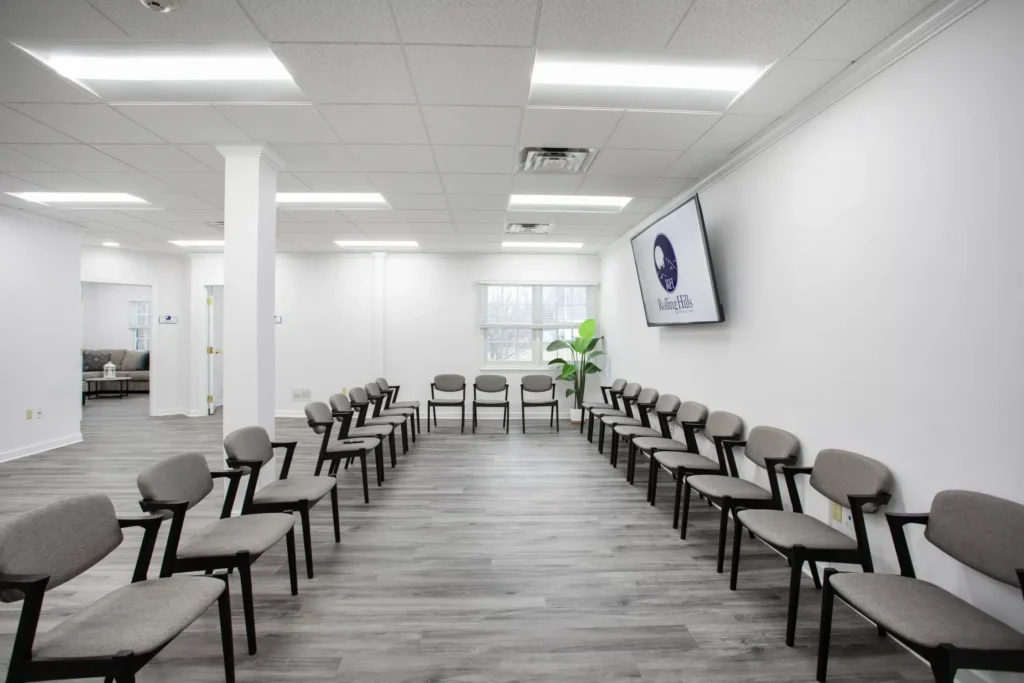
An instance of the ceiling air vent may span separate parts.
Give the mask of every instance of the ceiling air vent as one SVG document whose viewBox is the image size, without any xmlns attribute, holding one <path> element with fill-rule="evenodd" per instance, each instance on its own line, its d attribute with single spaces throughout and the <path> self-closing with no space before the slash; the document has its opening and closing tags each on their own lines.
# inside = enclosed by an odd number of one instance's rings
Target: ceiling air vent
<svg viewBox="0 0 1024 683">
<path fill-rule="evenodd" d="M 533 235 L 540 234 L 550 234 L 555 224 L 547 223 L 511 223 L 506 225 L 505 233 L 514 234 L 529 234 Z"/>
<path fill-rule="evenodd" d="M 593 159 L 596 150 L 584 148 L 553 148 L 527 147 L 520 150 L 519 161 L 519 170 L 527 172 L 542 172 L 575 173 L 584 171 Z"/>
<path fill-rule="evenodd" d="M 223 230 L 224 228 L 224 221 L 212 221 L 207 223 L 207 225 L 212 228 Z"/>
</svg>

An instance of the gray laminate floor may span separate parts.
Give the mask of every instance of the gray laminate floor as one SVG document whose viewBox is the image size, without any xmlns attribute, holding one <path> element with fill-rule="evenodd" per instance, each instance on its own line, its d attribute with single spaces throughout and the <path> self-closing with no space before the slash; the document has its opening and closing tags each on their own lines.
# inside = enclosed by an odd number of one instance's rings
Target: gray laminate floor
<svg viewBox="0 0 1024 683">
<path fill-rule="evenodd" d="M 746 541 L 739 591 L 729 592 L 727 578 L 714 573 L 717 514 L 696 504 L 690 540 L 683 543 L 671 529 L 671 482 L 663 482 L 658 509 L 645 504 L 643 486 L 632 487 L 576 432 L 567 428 L 556 435 L 538 420 L 527 435 L 498 433 L 497 423 L 487 423 L 478 435 L 461 434 L 449 424 L 420 440 L 364 506 L 356 470 L 342 475 L 342 542 L 334 544 L 328 506 L 313 510 L 316 579 L 306 580 L 300 566 L 300 595 L 290 596 L 283 543 L 254 566 L 259 653 L 248 657 L 236 583 L 231 582 L 239 682 L 322 681 L 371 682 L 653 681 L 695 683 L 813 681 L 820 596 L 806 581 L 795 649 L 783 646 L 788 571 L 784 561 L 755 542 Z M 104 492 L 126 509 L 136 510 L 135 473 L 166 454 L 200 450 L 219 468 L 220 418 L 147 417 L 145 397 L 90 402 L 84 409 L 84 443 L 0 465 L 0 520 L 25 508 L 76 493 Z M 931 681 L 927 668 L 843 607 L 837 605 L 830 681 Z M 141 673 L 139 681 L 223 681 L 215 609 L 187 630 Z M 124 545 L 81 577 L 48 593 L 41 630 L 129 580 L 139 539 L 130 529 Z M 318 442 L 302 420 L 280 419 L 277 436 L 301 440 L 293 471 L 311 471 Z M 0 669 L 5 673 L 19 606 L 0 605 Z M 216 516 L 218 500 L 208 500 L 188 514 L 193 524 Z"/>
</svg>

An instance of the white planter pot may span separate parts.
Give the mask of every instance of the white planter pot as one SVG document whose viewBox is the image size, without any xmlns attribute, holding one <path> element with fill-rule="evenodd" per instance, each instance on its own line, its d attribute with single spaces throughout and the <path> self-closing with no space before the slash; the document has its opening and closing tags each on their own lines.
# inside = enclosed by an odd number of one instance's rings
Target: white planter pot
<svg viewBox="0 0 1024 683">
<path fill-rule="evenodd" d="M 582 416 L 583 410 L 575 408 L 570 408 L 569 412 L 570 414 L 570 420 L 572 424 L 579 424 L 582 420 Z"/>
</svg>

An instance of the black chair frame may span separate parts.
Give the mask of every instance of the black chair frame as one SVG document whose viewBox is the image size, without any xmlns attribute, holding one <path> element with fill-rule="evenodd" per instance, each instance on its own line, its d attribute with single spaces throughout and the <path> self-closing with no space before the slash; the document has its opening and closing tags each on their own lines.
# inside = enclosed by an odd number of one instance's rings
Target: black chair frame
<svg viewBox="0 0 1024 683">
<path fill-rule="evenodd" d="M 359 412 L 356 427 L 365 426 L 366 419 L 374 419 L 389 416 L 381 416 L 381 411 L 384 404 L 384 396 L 376 398 L 368 395 L 366 403 L 358 402 L 350 399 L 350 404 Z M 403 455 L 408 453 L 409 447 L 409 428 L 408 426 L 409 420 L 406 416 L 396 416 L 393 417 L 403 417 L 403 421 L 399 425 L 401 430 L 402 448 Z M 413 441 L 415 441 L 415 425 L 413 425 Z"/>
<path fill-rule="evenodd" d="M 619 392 L 617 396 L 622 402 L 622 410 L 627 418 L 634 418 L 633 409 L 633 405 L 638 399 L 638 395 L 630 397 L 623 396 L 623 392 Z M 598 423 L 598 453 L 603 455 L 603 446 L 606 426 L 602 418 L 605 416 L 599 416 Z M 593 419 L 593 410 L 591 410 L 591 422 Z"/>
<path fill-rule="evenodd" d="M 374 450 L 377 475 L 377 485 L 381 486 L 383 471 L 382 463 L 383 455 L 381 440 L 374 449 L 366 449 L 361 451 L 339 452 L 332 453 L 328 451 L 330 440 L 335 422 L 318 422 L 310 420 L 306 423 L 313 429 L 320 428 L 324 430 L 317 463 L 315 468 L 314 475 L 319 476 L 325 463 L 329 463 L 327 475 L 336 478 L 342 460 L 345 460 L 345 468 L 356 458 L 360 458 L 364 501 L 364 505 L 369 503 L 367 468 L 366 459 L 370 450 Z M 343 431 L 347 426 L 343 420 L 342 425 Z M 351 412 L 349 412 L 346 419 L 351 420 Z M 345 443 L 346 439 L 340 439 Z"/>
<path fill-rule="evenodd" d="M 411 439 L 414 444 L 416 441 L 416 413 L 409 413 L 406 422 L 402 422 L 403 453 L 408 453 L 408 448 L 409 432 L 411 432 Z M 376 418 L 381 417 L 382 411 L 386 409 L 390 392 L 387 393 L 381 392 L 379 396 L 370 396 L 368 391 L 368 401 L 374 406 L 370 418 Z M 410 423 L 410 427 L 407 431 L 406 423 Z"/>
<path fill-rule="evenodd" d="M 427 402 L 428 422 L 428 434 L 430 431 L 430 423 L 431 407 L 433 410 L 434 427 L 437 428 L 437 415 L 436 413 L 437 407 L 461 407 L 461 424 L 460 431 L 464 434 L 465 418 L 466 386 L 464 382 L 461 388 L 462 394 L 462 400 L 458 402 L 453 402 L 449 399 L 438 401 L 435 397 L 435 389 L 436 385 L 433 381 L 430 386 L 431 392 L 431 399 Z"/>
<path fill-rule="evenodd" d="M 344 423 L 345 415 L 349 415 L 349 423 L 353 414 L 356 420 L 355 428 L 361 427 L 365 426 L 366 415 L 369 404 L 368 402 L 357 402 L 350 399 L 350 403 L 354 412 L 350 413 L 347 411 L 332 411 L 334 418 L 343 420 L 343 426 L 338 435 L 339 440 L 348 438 L 348 432 L 350 428 L 350 424 Z M 397 453 L 394 427 L 388 435 L 388 441 L 390 454 L 391 466 L 393 469 L 397 464 Z"/>
<path fill-rule="evenodd" d="M 501 407 L 503 411 L 503 421 L 502 426 L 508 435 L 510 423 L 510 403 L 508 397 L 508 393 L 509 387 L 507 383 L 504 388 L 504 402 L 500 403 L 479 401 L 477 396 L 478 390 L 477 385 L 474 381 L 473 388 L 472 415 L 472 432 L 475 433 L 478 425 L 478 408 L 494 408 Z M 487 393 L 498 393 L 496 392 L 484 392 Z"/>
<path fill-rule="evenodd" d="M 397 400 L 400 385 L 389 385 L 388 391 L 384 392 L 385 396 L 384 410 L 389 409 Z M 415 412 L 415 423 L 413 427 L 416 432 L 421 433 L 421 420 L 419 407 L 418 406 L 414 408 Z"/>
<path fill-rule="evenodd" d="M 630 485 L 634 484 L 636 457 L 637 450 L 632 438 L 628 440 L 627 461 L 626 476 L 627 480 Z M 670 423 L 675 411 L 669 412 L 656 412 L 656 414 L 662 438 L 672 438 Z M 645 452 L 645 457 L 650 457 Z M 648 418 L 648 427 L 649 426 L 649 416 Z"/>
<path fill-rule="evenodd" d="M 654 409 L 656 402 L 644 403 L 639 403 L 638 397 L 630 399 L 632 404 L 637 410 L 639 419 L 641 423 L 640 426 L 647 428 L 651 428 L 650 414 Z M 617 469 L 619 444 L 620 437 L 615 431 L 614 425 L 611 432 L 610 464 Z M 665 432 L 664 426 L 662 426 L 662 434 Z M 628 457 L 627 459 L 627 471 L 628 469 Z M 603 416 L 602 418 L 602 427 L 603 425 Z"/>
<path fill-rule="evenodd" d="M 549 408 L 550 414 L 549 423 L 549 427 L 554 426 L 558 433 L 560 430 L 559 422 L 560 424 L 559 406 L 558 401 L 555 397 L 556 385 L 552 381 L 551 390 L 551 400 L 545 401 L 533 401 L 527 403 L 525 397 L 525 388 L 520 384 L 521 396 L 522 433 L 526 434 L 526 408 Z M 544 392 L 530 392 L 533 393 L 546 393 L 546 389 Z"/>
<path fill-rule="evenodd" d="M 663 469 L 674 477 L 676 481 L 673 526 L 677 529 L 683 479 L 691 472 L 684 467 L 670 468 L 663 465 L 656 459 L 656 454 L 663 449 L 654 448 L 649 451 L 637 448 L 632 450 L 633 468 L 632 478 L 635 478 L 635 465 L 637 453 L 649 459 L 648 470 L 648 479 L 647 500 L 651 506 L 655 506 L 659 471 Z M 705 421 L 679 423 L 683 430 L 686 450 L 681 452 L 700 453 L 696 440 L 696 432 L 704 428 Z M 720 445 L 716 439 L 716 454 L 718 458 L 720 471 L 725 472 L 724 456 L 722 454 Z M 707 470 L 694 470 L 700 472 L 707 473 Z"/>
<path fill-rule="evenodd" d="M 606 396 L 606 402 L 609 402 L 615 410 L 619 409 L 618 399 L 622 396 L 623 390 L 615 390 L 608 386 L 601 386 L 602 393 Z M 588 422 L 587 433 L 588 442 L 593 443 L 594 421 L 593 408 L 588 408 L 587 410 L 589 417 L 586 421 Z M 581 423 L 581 434 L 582 432 L 582 421 Z"/>
<path fill-rule="evenodd" d="M 601 386 L 600 388 L 604 402 L 617 408 L 617 404 L 614 399 L 609 393 L 613 388 L 610 386 Z M 580 434 L 584 434 L 584 428 L 586 421 L 586 416 L 581 413 L 580 428 Z M 590 409 L 584 409 L 585 412 L 589 412 Z"/>
</svg>

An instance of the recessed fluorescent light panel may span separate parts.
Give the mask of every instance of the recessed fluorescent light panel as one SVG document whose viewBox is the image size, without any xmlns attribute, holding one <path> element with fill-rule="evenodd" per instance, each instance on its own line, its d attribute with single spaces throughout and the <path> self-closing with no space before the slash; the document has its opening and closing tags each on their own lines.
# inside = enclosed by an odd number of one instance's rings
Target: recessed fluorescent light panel
<svg viewBox="0 0 1024 683">
<path fill-rule="evenodd" d="M 419 246 L 417 241 L 395 240 L 336 240 L 335 244 L 343 248 L 414 248 Z"/>
<path fill-rule="evenodd" d="M 751 87 L 771 64 L 767 63 L 713 61 L 673 55 L 631 55 L 623 57 L 597 54 L 541 51 L 537 55 L 532 76 L 529 104 L 550 106 L 605 107 L 703 112 L 722 112 L 741 94 Z"/>
<path fill-rule="evenodd" d="M 105 247 L 115 248 L 120 246 L 119 243 L 110 241 L 106 241 L 102 243 L 102 246 Z"/>
<path fill-rule="evenodd" d="M 222 248 L 225 244 L 225 240 L 171 240 L 170 243 L 180 247 L 191 248 Z"/>
<path fill-rule="evenodd" d="M 569 195 L 518 195 L 514 194 L 510 196 L 509 210 L 518 211 L 573 212 L 616 213 L 620 211 L 631 201 L 632 197 Z"/>
<path fill-rule="evenodd" d="M 18 47 L 62 76 L 84 87 L 108 102 L 125 103 L 224 102 L 300 102 L 306 99 L 285 68 L 267 46 L 220 44 L 174 44 L 133 42 L 55 43 L 28 41 L 17 43 Z"/>
<path fill-rule="evenodd" d="M 580 249 L 584 243 L 572 242 L 536 242 L 514 241 L 502 242 L 502 248 L 525 249 L 531 249 L 570 250 Z"/>
<path fill-rule="evenodd" d="M 313 209 L 340 208 L 349 209 L 389 209 L 388 203 L 380 193 L 305 192 L 283 192 L 276 195 L 278 205 L 286 205 L 289 210 L 308 208 Z"/>
<path fill-rule="evenodd" d="M 31 202 L 46 205 L 59 205 L 69 207 L 93 207 L 100 205 L 107 207 L 111 205 L 121 205 L 134 207 L 140 204 L 148 204 L 145 200 L 131 194 L 114 192 L 9 192 L 5 194 Z"/>
</svg>

